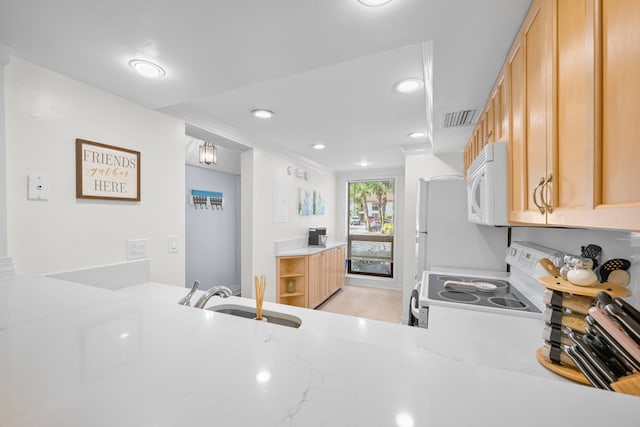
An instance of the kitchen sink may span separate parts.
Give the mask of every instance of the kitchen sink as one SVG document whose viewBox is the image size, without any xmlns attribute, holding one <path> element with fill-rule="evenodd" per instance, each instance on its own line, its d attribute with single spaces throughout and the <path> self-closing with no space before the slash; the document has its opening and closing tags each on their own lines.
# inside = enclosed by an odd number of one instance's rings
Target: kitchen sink
<svg viewBox="0 0 640 427">
<path fill-rule="evenodd" d="M 256 315 L 256 311 L 255 307 L 251 307 L 233 304 L 219 304 L 206 308 L 206 310 L 251 319 L 255 319 Z M 301 326 L 302 320 L 295 316 L 291 315 L 267 310 L 262 310 L 263 320 L 266 319 L 266 322 L 294 328 L 297 328 Z"/>
</svg>

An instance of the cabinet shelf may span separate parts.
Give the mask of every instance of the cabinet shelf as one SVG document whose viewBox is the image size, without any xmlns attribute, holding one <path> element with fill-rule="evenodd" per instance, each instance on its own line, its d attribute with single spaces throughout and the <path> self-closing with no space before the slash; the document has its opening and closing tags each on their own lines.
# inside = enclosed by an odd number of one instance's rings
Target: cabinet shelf
<svg viewBox="0 0 640 427">
<path fill-rule="evenodd" d="M 305 275 L 305 273 L 291 273 L 287 274 L 281 274 L 280 277 L 283 278 L 301 277 L 304 277 Z"/>
<path fill-rule="evenodd" d="M 302 292 L 296 292 L 292 293 L 285 293 L 278 295 L 281 297 L 279 298 L 284 298 L 300 296 L 304 296 L 304 293 Z"/>
</svg>

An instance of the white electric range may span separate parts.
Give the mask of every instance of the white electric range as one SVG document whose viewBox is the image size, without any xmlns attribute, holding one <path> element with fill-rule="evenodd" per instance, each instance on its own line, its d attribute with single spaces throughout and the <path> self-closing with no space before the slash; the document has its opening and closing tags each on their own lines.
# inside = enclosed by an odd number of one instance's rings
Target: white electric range
<svg viewBox="0 0 640 427">
<path fill-rule="evenodd" d="M 559 264 L 563 254 L 558 251 L 525 242 L 513 242 L 507 250 L 505 259 L 511 267 L 511 273 L 502 272 L 433 267 L 425 272 L 413 292 L 410 304 L 415 326 L 428 329 L 431 343 L 436 347 L 446 349 L 447 356 L 495 367 L 548 377 L 553 375 L 537 363 L 535 353 L 542 343 L 542 334 L 544 323 L 542 319 L 544 288 L 537 282 L 538 278 L 547 274 L 538 263 L 539 258 L 546 257 Z"/>
</svg>

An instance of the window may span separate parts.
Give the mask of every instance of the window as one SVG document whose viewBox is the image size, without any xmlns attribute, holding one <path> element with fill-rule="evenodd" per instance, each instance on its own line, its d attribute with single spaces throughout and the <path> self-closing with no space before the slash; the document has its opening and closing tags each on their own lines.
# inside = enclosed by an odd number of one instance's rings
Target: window
<svg viewBox="0 0 640 427">
<path fill-rule="evenodd" d="M 348 183 L 349 190 L 348 217 L 348 273 L 353 274 L 361 274 L 388 277 L 393 277 L 394 227 L 394 198 L 395 180 L 368 180 L 366 181 L 353 181 Z"/>
</svg>

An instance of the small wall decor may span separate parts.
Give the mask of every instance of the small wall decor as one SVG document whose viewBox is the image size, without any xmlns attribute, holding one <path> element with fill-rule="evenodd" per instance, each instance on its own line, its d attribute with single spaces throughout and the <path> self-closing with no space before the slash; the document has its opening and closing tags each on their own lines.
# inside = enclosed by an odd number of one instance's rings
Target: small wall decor
<svg viewBox="0 0 640 427">
<path fill-rule="evenodd" d="M 190 200 L 190 204 L 194 206 L 197 209 L 209 209 L 210 206 L 212 210 L 222 210 L 224 206 L 224 198 L 223 193 L 219 192 L 214 192 L 198 190 L 191 190 Z"/>
<path fill-rule="evenodd" d="M 314 214 L 317 215 L 324 215 L 325 213 L 325 202 L 321 195 L 322 194 L 318 191 L 314 191 L 313 193 L 314 205 Z"/>
<path fill-rule="evenodd" d="M 76 139 L 76 198 L 96 199 L 140 201 L 140 152 L 132 150 L 80 139 Z"/>
<path fill-rule="evenodd" d="M 313 192 L 312 190 L 300 188 L 299 191 L 299 215 L 304 216 L 313 215 Z"/>
</svg>

